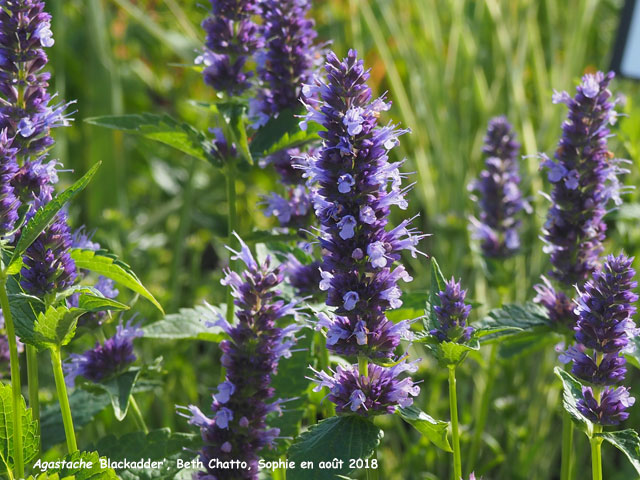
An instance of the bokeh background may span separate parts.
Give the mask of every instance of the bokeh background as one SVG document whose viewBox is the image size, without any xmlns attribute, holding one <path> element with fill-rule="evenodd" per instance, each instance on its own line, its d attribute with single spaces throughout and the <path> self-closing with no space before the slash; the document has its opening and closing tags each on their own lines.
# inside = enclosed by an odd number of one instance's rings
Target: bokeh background
<svg viewBox="0 0 640 480">
<path fill-rule="evenodd" d="M 550 191 L 535 154 L 541 152 L 554 153 L 566 107 L 550 103 L 553 89 L 572 92 L 582 73 L 609 68 L 622 0 L 318 0 L 313 11 L 321 41 L 328 41 L 340 56 L 355 47 L 372 70 L 371 83 L 375 93 L 387 92 L 394 105 L 384 116 L 413 130 L 403 138 L 400 152 L 417 183 L 411 195 L 409 213 L 420 213 L 420 229 L 433 234 L 422 248 L 438 260 L 446 276 L 461 277 L 477 307 L 472 315 L 477 319 L 502 301 L 523 301 L 534 297 L 532 287 L 549 267 L 538 237 L 548 204 L 538 191 Z M 77 100 L 74 126 L 57 132 L 55 155 L 76 173 L 61 175 L 67 183 L 98 161 L 104 162 L 96 178 L 71 209 L 74 224 L 97 230 L 96 240 L 128 261 L 169 313 L 207 301 L 215 305 L 225 299 L 219 280 L 228 256 L 223 247 L 227 232 L 224 180 L 220 171 L 153 142 L 87 124 L 83 119 L 98 115 L 164 111 L 206 130 L 211 119 L 190 100 L 209 100 L 213 93 L 190 66 L 204 38 L 200 23 L 207 13 L 206 0 L 49 0 L 56 43 L 51 50 L 54 86 L 62 98 Z M 559 473 L 560 428 L 559 383 L 553 374 L 556 357 L 553 337 L 516 351 L 502 352 L 488 426 L 476 471 L 488 479 L 555 479 Z M 490 270 L 475 250 L 468 231 L 468 218 L 474 207 L 466 187 L 482 168 L 481 144 L 488 119 L 504 113 L 514 125 L 523 146 L 523 186 L 534 210 L 524 221 L 523 251 L 510 265 L 511 276 L 503 287 L 486 280 Z M 152 343 L 139 341 L 145 360 L 163 356 L 163 385 L 140 395 L 138 400 L 151 427 L 169 426 L 187 432 L 186 421 L 175 415 L 175 404 L 207 404 L 211 389 L 218 381 L 219 352 L 215 346 L 190 342 Z M 394 417 L 379 419 L 386 432 L 379 454 L 383 470 L 380 478 L 392 480 L 448 479 L 450 458 Z M 637 185 L 640 174 L 640 83 L 620 79 L 613 82 L 614 93 L 624 96 L 624 113 L 615 127 L 610 149 L 618 156 L 632 160 L 625 185 Z M 242 172 L 238 180 L 240 233 L 275 226 L 256 206 L 262 195 L 277 188 L 274 172 L 257 167 Z M 608 215 L 609 235 L 606 252 L 637 254 L 640 244 L 638 191 L 626 195 L 624 207 Z M 488 353 L 483 351 L 467 360 L 458 377 L 464 459 L 480 392 L 486 379 L 479 367 L 486 364 Z M 419 406 L 436 418 L 448 418 L 446 375 L 420 351 L 413 352 L 425 358 L 417 375 L 424 380 Z M 637 477 L 620 453 L 605 444 L 605 477 L 612 480 L 629 480 Z M 115 424 L 109 409 L 80 433 L 80 445 L 105 432 L 134 430 L 134 424 Z M 576 433 L 576 479 L 590 476 L 587 438 Z M 410 288 L 420 292 L 428 288 L 428 261 L 408 259 L 415 279 Z M 135 308 L 146 321 L 155 320 L 157 314 L 140 301 Z M 640 407 L 634 407 L 628 427 L 640 428 Z M 629 383 L 639 395 L 638 371 L 630 367 Z"/>
</svg>

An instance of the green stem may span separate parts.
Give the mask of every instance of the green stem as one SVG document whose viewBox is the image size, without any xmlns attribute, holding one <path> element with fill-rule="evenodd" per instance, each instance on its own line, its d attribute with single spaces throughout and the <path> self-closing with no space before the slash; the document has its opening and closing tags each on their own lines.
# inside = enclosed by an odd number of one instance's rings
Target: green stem
<svg viewBox="0 0 640 480">
<path fill-rule="evenodd" d="M 496 342 L 491 347 L 487 376 L 482 394 L 482 397 L 475 427 L 469 454 L 467 467 L 469 472 L 473 471 L 481 448 L 482 438 L 488 417 L 491 397 L 496 374 L 497 353 L 498 347 Z"/>
<path fill-rule="evenodd" d="M 573 424 L 569 413 L 563 408 L 562 424 L 563 422 L 562 437 L 561 468 L 561 480 L 570 480 L 572 477 L 572 467 L 573 435 Z"/>
<path fill-rule="evenodd" d="M 233 233 L 237 230 L 236 191 L 236 186 L 235 182 L 236 178 L 236 171 L 234 161 L 234 159 L 227 159 L 226 178 L 228 211 L 228 239 L 227 243 L 229 247 L 234 243 L 233 238 Z M 227 320 L 232 323 L 234 316 L 234 306 L 232 292 L 230 286 L 227 293 Z M 230 268 L 232 263 L 230 260 Z"/>
<path fill-rule="evenodd" d="M 78 451 L 71 412 L 67 392 L 62 365 L 60 350 L 58 346 L 50 350 L 53 371 L 59 403 L 60 405 L 68 451 L 70 454 Z"/>
<path fill-rule="evenodd" d="M 367 357 L 360 355 L 359 354 L 358 359 L 359 375 L 367 377 L 368 375 L 368 361 Z"/>
<path fill-rule="evenodd" d="M 12 393 L 12 403 L 14 440 L 13 444 L 14 450 L 14 455 L 15 475 L 19 478 L 24 478 L 23 440 L 22 425 L 22 419 L 19 413 L 21 410 L 21 383 L 19 365 L 19 359 L 14 324 L 9 304 L 9 300 L 6 288 L 6 275 L 3 273 L 0 277 L 0 306 L 3 313 L 9 346 Z"/>
<path fill-rule="evenodd" d="M 39 393 L 39 382 L 38 365 L 37 348 L 31 345 L 26 345 L 27 372 L 28 376 L 29 405 L 32 410 L 32 416 L 37 422 L 37 428 L 40 429 L 40 416 Z M 40 436 L 38 430 L 38 449 L 40 449 Z"/>
<path fill-rule="evenodd" d="M 146 434 L 148 434 L 149 430 L 147 426 L 143 416 L 135 398 L 132 394 L 130 397 L 130 402 L 131 412 L 133 413 L 134 419 L 139 428 Z"/>
<path fill-rule="evenodd" d="M 462 472 L 461 457 L 458 418 L 457 396 L 456 387 L 455 366 L 449 366 L 449 391 L 450 411 L 452 432 L 453 450 L 453 480 L 462 480 Z"/>
<path fill-rule="evenodd" d="M 603 480 L 602 471 L 602 466 L 601 447 L 603 440 L 602 438 L 594 436 L 590 438 L 591 449 L 592 465 L 592 476 L 593 480 Z M 602 426 L 598 425 L 594 425 L 594 433 L 600 433 L 602 430 Z"/>
</svg>

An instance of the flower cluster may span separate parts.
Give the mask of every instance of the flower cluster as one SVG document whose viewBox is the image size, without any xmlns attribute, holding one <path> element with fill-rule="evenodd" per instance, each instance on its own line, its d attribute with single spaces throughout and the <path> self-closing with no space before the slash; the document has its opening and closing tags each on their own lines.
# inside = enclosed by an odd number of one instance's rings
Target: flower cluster
<svg viewBox="0 0 640 480">
<path fill-rule="evenodd" d="M 11 147 L 11 141 L 7 135 L 7 131 L 3 130 L 0 134 L 0 235 L 0 239 L 13 230 L 18 219 L 18 210 L 20 203 L 15 193 L 15 190 L 11 182 L 18 170 L 17 162 L 15 157 L 16 149 Z"/>
<path fill-rule="evenodd" d="M 316 294 L 321 278 L 320 271 L 321 263 L 318 261 L 313 261 L 308 264 L 304 264 L 297 259 L 293 254 L 289 254 L 288 259 L 285 265 L 285 276 L 289 284 L 296 289 L 297 294 L 301 296 Z"/>
<path fill-rule="evenodd" d="M 492 258 L 507 258 L 516 253 L 520 246 L 518 229 L 521 223 L 517 216 L 526 206 L 519 188 L 520 180 L 518 164 L 518 155 L 520 147 L 512 127 L 505 117 L 496 117 L 490 121 L 483 150 L 486 156 L 485 167 L 477 180 L 470 185 L 470 189 L 477 192 L 480 211 L 479 219 L 472 218 L 474 237 L 481 241 L 481 248 L 485 256 Z"/>
<path fill-rule="evenodd" d="M 133 339 L 143 335 L 143 331 L 130 321 L 126 325 L 118 324 L 116 334 L 102 343 L 97 342 L 95 347 L 81 354 L 71 354 L 64 364 L 65 378 L 67 384 L 72 387 L 75 385 L 76 377 L 79 376 L 96 383 L 126 369 L 126 367 L 136 360 L 136 356 L 133 351 Z"/>
<path fill-rule="evenodd" d="M 466 321 L 471 310 L 471 305 L 465 304 L 466 290 L 462 289 L 460 282 L 456 282 L 453 277 L 446 285 L 445 290 L 438 293 L 440 304 L 433 307 L 436 315 L 437 327 L 428 333 L 437 338 L 439 342 L 451 342 L 464 343 L 469 340 L 474 330 L 472 326 L 467 326 Z"/>
<path fill-rule="evenodd" d="M 625 387 L 613 387 L 623 380 L 626 372 L 625 359 L 621 354 L 637 331 L 632 318 L 637 310 L 633 305 L 639 297 L 632 291 L 637 285 L 631 259 L 623 255 L 616 257 L 610 255 L 606 259 L 601 270 L 594 273 L 592 280 L 586 283 L 577 301 L 576 313 L 578 317 L 575 338 L 578 343 L 567 350 L 561 357 L 564 362 L 573 361 L 572 374 L 596 387 L 583 387 L 583 396 L 578 405 L 579 410 L 592 421 L 605 425 L 614 425 L 627 418 L 626 408 L 635 402 Z"/>
<path fill-rule="evenodd" d="M 599 256 L 603 250 L 602 244 L 605 238 L 606 224 L 603 219 L 610 199 L 620 203 L 620 188 L 617 176 L 624 171 L 620 166 L 620 160 L 614 159 L 607 147 L 607 140 L 610 134 L 609 125 L 615 122 L 616 116 L 609 86 L 615 74 L 598 72 L 583 77 L 573 98 L 566 92 L 555 92 L 553 99 L 554 103 L 565 103 L 569 110 L 568 116 L 562 127 L 563 133 L 553 160 L 542 154 L 542 167 L 548 168 L 548 178 L 553 187 L 551 198 L 552 202 L 543 231 L 543 239 L 546 243 L 545 252 L 549 253 L 552 266 L 550 276 L 561 284 L 564 291 L 576 284 L 580 287 L 599 266 Z M 537 300 L 548 308 L 558 304 L 562 311 L 549 310 L 551 318 L 562 318 L 565 314 L 566 299 L 548 282 L 537 287 Z M 572 326 L 577 318 L 573 316 L 565 319 L 563 323 Z"/>
<path fill-rule="evenodd" d="M 240 95 L 250 87 L 250 79 L 253 73 L 246 70 L 246 63 L 263 44 L 263 38 L 260 31 L 260 27 L 254 22 L 252 17 L 260 13 L 260 0 L 210 0 L 211 6 L 211 15 L 203 21 L 202 26 L 206 33 L 206 47 L 201 55 L 196 59 L 196 63 L 204 65 L 203 75 L 205 82 L 219 92 L 225 92 L 231 96 Z"/>
<path fill-rule="evenodd" d="M 258 118 L 258 124 L 263 124 L 272 117 L 287 109 L 298 109 L 302 85 L 308 83 L 311 77 L 315 58 L 316 50 L 313 44 L 315 38 L 314 21 L 306 17 L 311 6 L 311 0 L 265 0 L 262 5 L 264 25 L 265 50 L 258 55 L 258 63 L 257 74 L 264 86 L 260 91 L 252 109 Z"/>
<path fill-rule="evenodd" d="M 317 383 L 313 391 L 319 391 L 324 387 L 329 388 L 328 398 L 336 405 L 336 413 L 350 413 L 365 416 L 393 413 L 398 405 L 402 407 L 409 407 L 413 402 L 413 397 L 417 396 L 420 390 L 410 377 L 400 378 L 400 374 L 406 371 L 413 372 L 417 369 L 415 362 L 410 363 L 402 362 L 390 368 L 386 368 L 372 363 L 368 364 L 367 376 L 361 373 L 357 364 L 346 367 L 337 366 L 336 371 L 331 371 L 332 375 L 312 369 L 316 376 L 310 379 Z"/>
<path fill-rule="evenodd" d="M 261 266 L 256 262 L 247 246 L 238 238 L 242 249 L 231 258 L 245 262 L 246 270 L 241 274 L 228 270 L 222 284 L 231 287 L 235 299 L 237 323 L 231 325 L 221 317 L 216 324 L 222 327 L 229 338 L 219 344 L 223 353 L 221 361 L 226 370 L 226 378 L 219 386 L 212 402 L 213 419 L 204 415 L 197 406 L 188 406 L 190 423 L 200 427 L 204 446 L 200 453 L 201 460 L 207 467 L 207 472 L 199 472 L 198 479 L 258 479 L 258 454 L 263 448 L 271 446 L 279 433 L 278 429 L 266 427 L 266 414 L 278 409 L 279 401 L 271 401 L 275 392 L 270 384 L 281 357 L 290 355 L 290 349 L 296 341 L 294 334 L 300 327 L 295 323 L 285 328 L 276 327 L 276 322 L 285 316 L 297 313 L 295 303 L 287 304 L 275 297 L 279 294 L 275 289 L 283 280 L 282 267 L 271 268 L 269 258 Z M 224 461 L 237 460 L 246 462 L 250 469 L 221 469 L 208 463 L 215 458 Z"/>
<path fill-rule="evenodd" d="M 424 236 L 409 227 L 411 220 L 405 220 L 393 229 L 386 230 L 391 205 L 407 208 L 405 195 L 410 187 L 401 187 L 402 175 L 399 171 L 402 162 L 392 163 L 388 160 L 389 151 L 398 144 L 398 136 L 406 132 L 390 124 L 382 127 L 378 125 L 379 114 L 391 106 L 381 98 L 372 100 L 372 93 L 366 82 L 370 75 L 352 49 L 344 60 L 340 61 L 334 53 L 329 53 L 325 67 L 329 83 L 317 78 L 313 85 L 304 86 L 308 113 L 302 127 L 310 120 L 321 124 L 323 145 L 317 158 L 310 159 L 307 174 L 318 191 L 314 197 L 315 211 L 321 225 L 320 242 L 324 255 L 320 288 L 328 293 L 327 304 L 336 308 L 334 317 L 323 317 L 321 325 L 328 328 L 327 346 L 333 352 L 345 355 L 361 355 L 371 358 L 390 358 L 402 337 L 408 334 L 408 322 L 393 323 L 386 318 L 385 310 L 401 307 L 399 281 L 412 281 L 411 277 L 402 265 L 394 266 L 404 249 L 416 256 L 416 245 Z"/>
</svg>

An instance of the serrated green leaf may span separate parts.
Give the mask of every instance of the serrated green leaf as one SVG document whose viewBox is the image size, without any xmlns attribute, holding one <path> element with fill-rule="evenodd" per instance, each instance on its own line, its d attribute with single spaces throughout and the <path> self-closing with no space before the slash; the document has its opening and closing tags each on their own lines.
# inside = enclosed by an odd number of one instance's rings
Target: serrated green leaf
<svg viewBox="0 0 640 480">
<path fill-rule="evenodd" d="M 635 430 L 628 429 L 620 431 L 596 433 L 595 436 L 603 438 L 606 441 L 617 448 L 625 454 L 639 475 L 640 475 L 640 438 Z"/>
<path fill-rule="evenodd" d="M 506 360 L 529 355 L 556 343 L 561 340 L 559 336 L 552 334 L 542 334 L 534 330 L 533 332 L 520 332 L 519 334 L 506 337 L 504 341 L 499 344 L 499 354 L 500 358 Z"/>
<path fill-rule="evenodd" d="M 347 475 L 354 470 L 348 467 L 351 459 L 365 459 L 371 456 L 383 436 L 383 432 L 370 421 L 355 415 L 332 417 L 321 421 L 299 436 L 288 451 L 288 459 L 296 463 L 297 468 L 287 470 L 287 476 L 288 480 L 333 480 L 338 475 Z M 324 469 L 320 468 L 320 462 L 330 462 L 335 459 L 343 460 L 342 465 Z M 301 469 L 300 464 L 305 461 L 313 461 L 314 469 Z"/>
<path fill-rule="evenodd" d="M 76 264 L 77 268 L 92 271 L 110 279 L 119 284 L 139 294 L 148 300 L 164 314 L 162 307 L 154 297 L 143 285 L 135 274 L 128 265 L 120 260 L 114 255 L 104 250 L 72 249 L 70 253 L 72 258 Z"/>
<path fill-rule="evenodd" d="M 440 306 L 441 302 L 438 294 L 446 289 L 446 280 L 444 277 L 435 257 L 431 257 L 431 276 L 430 287 L 427 305 L 427 315 L 423 320 L 424 327 L 428 331 L 436 327 L 436 314 L 434 308 L 436 306 Z"/>
<path fill-rule="evenodd" d="M 14 463 L 14 416 L 12 390 L 11 385 L 0 384 L 0 473 L 5 472 L 9 469 L 13 469 Z M 22 418 L 23 461 L 27 463 L 34 459 L 39 453 L 39 438 L 37 421 L 32 418 L 32 413 L 31 409 L 27 409 L 24 398 L 21 395 L 20 399 L 18 415 Z"/>
<path fill-rule="evenodd" d="M 145 338 L 166 339 L 180 339 L 201 340 L 213 342 L 219 342 L 227 337 L 220 327 L 210 327 L 206 324 L 215 322 L 223 312 L 207 304 L 188 309 L 184 308 L 180 309 L 179 313 L 166 315 L 163 319 L 147 325 L 142 328 Z"/>
<path fill-rule="evenodd" d="M 569 414 L 576 425 L 583 431 L 591 431 L 592 426 L 592 422 L 583 415 L 579 410 L 577 406 L 578 402 L 582 397 L 582 386 L 581 382 L 568 372 L 559 367 L 555 367 L 554 372 L 561 380 L 563 384 L 563 407 Z"/>
<path fill-rule="evenodd" d="M 532 302 L 528 302 L 522 305 L 518 304 L 510 304 L 504 305 L 500 308 L 491 310 L 488 315 L 474 324 L 475 329 L 483 330 L 491 328 L 496 330 L 487 336 L 483 341 L 498 340 L 502 340 L 502 337 L 507 337 L 533 331 L 539 332 L 541 337 L 543 332 L 551 330 L 551 323 L 545 308 Z"/>
<path fill-rule="evenodd" d="M 45 479 L 50 480 L 57 478 L 53 475 L 58 475 L 61 480 L 71 479 L 76 480 L 118 480 L 118 477 L 113 469 L 109 468 L 102 468 L 100 458 L 97 452 L 76 452 L 66 455 L 62 460 L 66 461 L 47 469 L 45 477 L 38 476 L 37 480 Z M 82 460 L 84 465 L 79 465 Z"/>
<path fill-rule="evenodd" d="M 428 338 L 422 337 L 415 340 L 424 344 L 427 349 L 430 350 L 441 366 L 459 365 L 466 357 L 470 351 L 479 350 L 480 346 L 477 338 L 472 337 L 468 343 L 464 344 L 453 342 L 438 342 Z"/>
<path fill-rule="evenodd" d="M 107 407 L 110 403 L 110 399 L 107 394 L 101 392 L 97 394 L 80 389 L 76 389 L 69 394 L 69 401 L 76 433 L 84 426 L 88 424 L 93 418 Z M 55 445 L 65 441 L 65 436 L 63 423 L 59 405 L 56 401 L 46 407 L 41 414 L 42 450 L 46 451 Z"/>
<path fill-rule="evenodd" d="M 9 298 L 10 306 L 17 334 L 24 343 L 33 344 L 33 331 L 37 316 L 44 311 L 44 305 L 40 302 L 32 302 L 27 297 L 21 296 L 24 292 L 18 282 L 17 278 L 12 276 L 7 279 L 7 290 L 10 296 Z"/>
<path fill-rule="evenodd" d="M 98 162 L 81 178 L 72 185 L 41 208 L 37 210 L 33 216 L 23 228 L 9 263 L 9 270 L 17 262 L 21 261 L 22 256 L 26 250 L 38 237 L 54 220 L 59 211 L 71 200 L 87 186 L 97 171 L 102 162 Z"/>
<path fill-rule="evenodd" d="M 296 147 L 319 140 L 318 133 L 322 127 L 314 123 L 309 124 L 306 131 L 301 130 L 299 126 L 300 119 L 296 117 L 296 113 L 300 114 L 300 111 L 285 110 L 278 115 L 278 117 L 270 119 L 266 124 L 258 129 L 251 139 L 250 150 L 254 156 L 267 156 L 282 150 Z"/>
<path fill-rule="evenodd" d="M 126 417 L 132 393 L 136 382 L 141 372 L 141 368 L 130 368 L 129 370 L 115 375 L 101 382 L 97 383 L 82 380 L 78 377 L 77 385 L 91 392 L 96 392 L 103 391 L 109 396 L 116 419 L 121 421 Z"/>
<path fill-rule="evenodd" d="M 176 464 L 177 459 L 188 461 L 196 457 L 196 451 L 201 443 L 200 435 L 172 432 L 167 428 L 152 431 L 147 434 L 140 432 L 128 433 L 118 438 L 112 435 L 101 438 L 94 447 L 100 454 L 115 462 L 126 460 L 135 462 L 140 460 L 163 461 L 162 467 L 158 469 L 117 469 L 118 477 L 123 480 L 165 480 L 173 479 L 179 470 Z"/>
<path fill-rule="evenodd" d="M 448 430 L 449 422 L 436 420 L 415 406 L 398 408 L 396 412 L 400 415 L 401 418 L 411 425 L 428 439 L 428 440 L 441 449 L 447 452 L 453 452 L 448 439 Z"/>
<path fill-rule="evenodd" d="M 102 296 L 89 293 L 82 293 L 78 298 L 78 308 L 86 310 L 88 312 L 115 311 L 120 311 L 127 310 L 131 307 L 127 305 L 112 299 Z"/>
<path fill-rule="evenodd" d="M 84 120 L 88 123 L 137 135 L 162 143 L 200 160 L 209 162 L 207 142 L 205 134 L 186 123 L 177 120 L 166 114 L 161 114 L 141 113 L 143 114 L 119 115 L 94 117 Z"/>
<path fill-rule="evenodd" d="M 77 308 L 69 308 L 62 305 L 57 307 L 51 306 L 44 312 L 39 314 L 33 328 L 33 336 L 26 341 L 41 349 L 53 348 L 68 344 L 75 334 L 77 323 L 77 319 L 88 310 Z"/>
</svg>

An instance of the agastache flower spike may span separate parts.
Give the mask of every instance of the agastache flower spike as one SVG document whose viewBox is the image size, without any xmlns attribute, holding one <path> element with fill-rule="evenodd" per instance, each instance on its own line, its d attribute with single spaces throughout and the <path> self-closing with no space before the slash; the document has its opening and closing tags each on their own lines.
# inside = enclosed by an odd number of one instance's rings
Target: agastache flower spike
<svg viewBox="0 0 640 480">
<path fill-rule="evenodd" d="M 251 18 L 260 13 L 259 0 L 210 0 L 211 6 L 211 15 L 202 22 L 202 26 L 206 33 L 206 46 L 202 54 L 197 57 L 196 63 L 204 66 L 203 74 L 205 82 L 219 92 L 225 92 L 230 96 L 242 95 L 250 86 L 250 79 L 253 73 L 247 71 L 246 64 L 249 58 L 262 46 L 263 40 L 260 34 L 260 28 Z"/>
<path fill-rule="evenodd" d="M 191 405 L 182 414 L 190 419 L 190 423 L 200 427 L 204 444 L 199 457 L 207 468 L 207 472 L 198 472 L 197 479 L 248 479 L 253 480 L 258 478 L 258 454 L 263 448 L 272 446 L 279 433 L 279 429 L 267 427 L 266 416 L 270 412 L 278 409 L 279 401 L 273 401 L 274 391 L 270 384 L 281 357 L 290 355 L 290 349 L 296 341 L 294 334 L 300 327 L 296 324 L 283 328 L 276 327 L 276 322 L 283 317 L 297 313 L 295 302 L 287 304 L 276 298 L 278 293 L 275 289 L 283 280 L 283 266 L 271 268 L 269 258 L 262 264 L 257 263 L 245 243 L 238 237 L 242 249 L 231 258 L 244 261 L 247 269 L 240 274 L 227 270 L 223 285 L 231 286 L 237 308 L 236 314 L 237 322 L 232 325 L 222 318 L 215 324 L 222 327 L 229 338 L 219 343 L 222 354 L 221 364 L 226 368 L 226 378 L 218 387 L 213 397 L 211 418 L 203 414 L 198 407 Z M 247 462 L 249 469 L 221 469 L 209 465 L 209 461 L 216 458 L 222 461 L 237 460 Z"/>
<path fill-rule="evenodd" d="M 466 321 L 471 310 L 471 305 L 465 304 L 466 290 L 461 289 L 461 284 L 453 278 L 447 282 L 445 290 L 438 293 L 440 301 L 440 305 L 435 305 L 434 310 L 436 315 L 437 327 L 429 332 L 432 336 L 434 336 L 441 342 L 451 342 L 464 343 L 469 341 L 474 330 L 472 326 L 467 326 Z"/>
<path fill-rule="evenodd" d="M 15 155 L 16 149 L 11 147 L 11 140 L 8 139 L 6 129 L 0 133 L 0 240 L 14 229 L 16 221 L 18 220 L 18 210 L 20 203 L 11 182 L 18 170 Z"/>
<path fill-rule="evenodd" d="M 518 229 L 521 223 L 517 216 L 526 206 L 519 188 L 520 180 L 518 164 L 518 155 L 520 147 L 512 127 L 505 117 L 497 117 L 490 120 L 483 150 L 486 156 L 485 167 L 477 180 L 470 185 L 470 189 L 477 192 L 480 211 L 479 219 L 471 218 L 475 238 L 481 240 L 481 247 L 485 256 L 492 258 L 507 258 L 516 253 L 520 246 Z"/>
<path fill-rule="evenodd" d="M 118 324 L 116 334 L 101 344 L 97 342 L 95 347 L 81 354 L 71 354 L 63 366 L 65 373 L 65 381 L 71 387 L 75 386 L 76 377 L 79 376 L 96 383 L 126 369 L 126 367 L 136 360 L 136 356 L 133 351 L 133 339 L 143 336 L 143 331 L 130 321 L 126 325 Z"/>
<path fill-rule="evenodd" d="M 626 372 L 625 359 L 622 354 L 629 344 L 631 339 L 638 333 L 632 318 L 636 311 L 634 304 L 639 298 L 632 290 L 638 286 L 634 278 L 635 272 L 631 265 L 633 260 L 623 255 L 616 257 L 611 255 L 606 258 L 602 269 L 593 274 L 593 278 L 585 284 L 577 300 L 576 312 L 578 319 L 575 331 L 576 345 L 571 347 L 559 357 L 563 362 L 573 361 L 572 373 L 581 379 L 600 388 L 614 386 L 623 380 Z M 625 409 L 635 401 L 624 387 L 608 388 L 602 392 L 601 398 L 597 397 L 591 387 L 585 387 L 578 407 L 582 413 L 593 421 L 605 425 L 613 425 L 626 418 Z"/>
<path fill-rule="evenodd" d="M 407 206 L 404 197 L 408 189 L 401 187 L 400 163 L 391 163 L 388 159 L 389 150 L 398 144 L 397 137 L 407 132 L 392 125 L 378 126 L 379 114 L 391 106 L 381 98 L 372 100 L 372 93 L 366 82 L 370 75 L 352 49 L 345 60 L 340 61 L 334 53 L 329 53 L 325 67 L 328 83 L 317 77 L 314 84 L 305 86 L 305 101 L 308 113 L 301 126 L 312 120 L 324 127 L 320 134 L 324 142 L 318 156 L 308 161 L 307 172 L 310 184 L 317 185 L 317 194 L 313 197 L 316 214 L 321 224 L 320 244 L 324 253 L 320 288 L 327 291 L 327 304 L 335 308 L 335 315 L 326 318 L 321 325 L 328 328 L 327 348 L 336 353 L 346 355 L 361 355 L 371 358 L 390 358 L 402 337 L 408 335 L 408 325 L 406 321 L 395 324 L 386 318 L 384 311 L 401 306 L 401 292 L 397 285 L 400 280 L 407 282 L 413 280 L 403 266 L 394 266 L 404 249 L 416 256 L 418 243 L 424 236 L 409 227 L 411 220 L 406 220 L 394 229 L 386 230 L 391 205 Z"/>
</svg>

